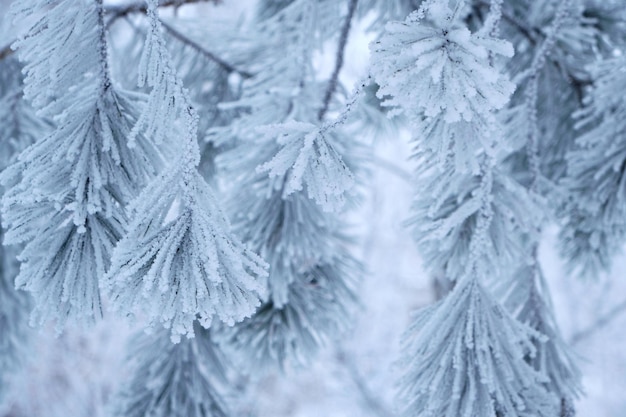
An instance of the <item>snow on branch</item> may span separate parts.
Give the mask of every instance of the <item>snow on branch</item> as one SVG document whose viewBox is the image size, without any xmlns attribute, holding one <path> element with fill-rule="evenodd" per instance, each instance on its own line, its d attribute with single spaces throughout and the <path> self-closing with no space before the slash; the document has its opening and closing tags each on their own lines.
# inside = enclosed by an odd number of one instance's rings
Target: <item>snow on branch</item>
<svg viewBox="0 0 626 417">
<path fill-rule="evenodd" d="M 336 22 L 342 2 L 297 0 L 266 12 L 270 15 L 259 22 L 255 36 L 262 47 L 255 62 L 254 76 L 244 81 L 241 99 L 228 105 L 247 110 L 234 122 L 233 147 L 220 156 L 220 164 L 237 180 L 230 190 L 234 229 L 270 263 L 269 295 L 256 314 L 230 329 L 225 343 L 234 350 L 251 372 L 308 363 L 323 344 L 348 327 L 355 298 L 354 284 L 360 272 L 359 265 L 345 249 L 349 241 L 338 213 L 354 188 L 354 140 L 339 129 L 347 116 L 347 110 L 334 121 L 321 122 L 318 118 L 326 83 L 316 83 L 312 66 L 315 41 L 325 40 L 334 34 L 332 22 Z M 277 48 L 284 52 L 276 55 Z"/>
<path fill-rule="evenodd" d="M 494 171 L 492 188 L 486 193 L 481 188 L 482 175 L 454 175 L 452 169 L 447 170 L 448 174 L 435 169 L 429 175 L 420 177 L 417 186 L 418 193 L 413 204 L 413 214 L 407 223 L 413 227 L 413 234 L 424 257 L 428 271 L 444 271 L 448 279 L 455 280 L 465 275 L 468 268 L 468 260 L 471 256 L 481 265 L 480 269 L 497 276 L 512 264 L 519 261 L 520 254 L 524 253 L 525 247 L 522 242 L 525 236 L 534 234 L 543 218 L 542 213 L 538 210 L 539 200 L 499 168 Z M 480 214 L 486 204 L 489 209 L 489 222 L 482 231 L 478 230 L 479 221 L 486 213 Z M 480 254 L 470 253 L 470 245 L 476 246 L 480 243 Z M 418 191 L 427 187 L 431 192 L 430 196 L 421 195 Z M 419 160 L 423 166 L 429 165 L 427 155 Z"/>
<path fill-rule="evenodd" d="M 394 113 L 405 113 L 412 118 L 424 117 L 434 118 L 441 114 L 446 122 L 469 121 L 504 107 L 515 87 L 507 78 L 489 63 L 489 54 L 511 57 L 514 53 L 511 44 L 503 40 L 471 32 L 459 23 L 459 18 L 452 9 L 442 5 L 428 9 L 427 19 L 417 23 L 410 18 L 403 22 L 390 22 L 386 27 L 385 35 L 371 46 L 373 55 L 372 74 L 380 85 L 378 96 L 385 99 L 384 105 L 395 107 Z"/>
<path fill-rule="evenodd" d="M 266 162 L 258 167 L 259 172 L 268 172 L 270 177 L 286 183 L 283 189 L 283 197 L 287 197 L 297 191 L 301 191 L 305 185 L 308 195 L 323 207 L 324 211 L 334 211 L 340 209 L 345 200 L 344 195 L 355 186 L 353 175 L 331 143 L 327 134 L 313 124 L 292 121 L 280 125 L 266 126 L 259 129 L 262 134 L 269 137 L 275 137 L 281 148 L 271 161 Z"/>
<path fill-rule="evenodd" d="M 178 340 L 181 334 L 193 335 L 193 323 L 197 318 L 205 328 L 210 327 L 214 317 L 231 325 L 251 315 L 260 304 L 260 298 L 264 293 L 264 282 L 257 279 L 266 275 L 266 265 L 259 257 L 247 249 L 239 242 L 229 237 L 229 226 L 215 205 L 209 187 L 200 175 L 196 174 L 193 178 L 185 179 L 186 184 L 180 184 L 181 180 L 177 175 L 170 178 L 161 178 L 156 187 L 149 187 L 138 202 L 133 213 L 141 213 L 130 226 L 127 233 L 115 249 L 112 265 L 107 277 L 107 287 L 115 309 L 122 312 L 132 311 L 145 313 L 153 325 L 160 323 L 171 329 L 173 339 Z M 184 187 L 194 188 L 194 198 L 187 201 L 179 194 Z M 176 201 L 180 202 L 176 216 L 171 220 L 166 217 Z"/>
<path fill-rule="evenodd" d="M 252 375 L 259 376 L 276 369 L 286 370 L 290 367 L 301 367 L 310 363 L 321 346 L 326 345 L 351 326 L 350 316 L 355 300 L 354 292 L 356 264 L 349 254 L 340 250 L 336 256 L 325 263 L 321 262 L 305 271 L 294 264 L 286 266 L 276 265 L 270 273 L 290 276 L 292 281 L 288 288 L 287 303 L 280 305 L 271 300 L 267 302 L 250 318 L 225 331 L 224 340 L 230 348 L 236 351 L 242 368 Z"/>
<path fill-rule="evenodd" d="M 3 171 L 1 181 L 8 188 L 2 200 L 3 216 L 7 227 L 6 244 L 26 244 L 20 256 L 22 264 L 16 284 L 34 293 L 35 305 L 33 320 L 38 323 L 56 318 L 59 330 L 69 320 L 80 319 L 91 321 L 101 315 L 99 282 L 109 265 L 110 252 L 122 233 L 127 220 L 124 208 L 159 167 L 161 156 L 144 136 L 137 139 L 137 145 L 132 151 L 127 144 L 127 136 L 138 117 L 144 96 L 115 88 L 112 84 L 108 68 L 102 2 L 44 1 L 14 2 L 13 13 L 31 23 L 16 43 L 19 58 L 25 62 L 25 93 L 42 116 L 50 116 L 56 126 L 50 133 L 22 152 L 13 165 Z"/>
<path fill-rule="evenodd" d="M 575 355 L 562 338 L 554 315 L 547 284 L 539 265 L 532 263 L 521 265 L 509 280 L 502 280 L 495 284 L 494 292 L 503 300 L 503 305 L 521 322 L 543 335 L 543 339 L 531 338 L 532 342 L 538 354 L 530 358 L 526 361 L 536 370 L 547 376 L 548 380 L 544 383 L 549 392 L 555 393 L 559 398 L 566 402 L 571 402 L 581 394 L 581 373 L 576 364 Z"/>
<path fill-rule="evenodd" d="M 544 417 L 557 415 L 558 400 L 544 389 L 545 376 L 534 370 L 525 360 L 526 356 L 534 357 L 537 351 L 530 341 L 530 337 L 541 338 L 539 334 L 512 318 L 487 292 L 475 279 L 465 279 L 458 283 L 452 293 L 437 304 L 418 311 L 403 340 L 404 357 L 399 364 L 404 368 L 404 375 L 400 382 L 400 395 L 403 401 L 402 415 L 408 417 L 432 417 L 445 416 L 466 417 L 503 415 L 507 416 Z"/>
<path fill-rule="evenodd" d="M 383 100 L 383 105 L 393 107 L 390 115 L 405 113 L 417 130 L 414 136 L 416 141 L 434 152 L 434 156 L 442 162 L 450 158 L 457 159 L 456 170 L 478 172 L 479 153 L 484 152 L 494 154 L 491 138 L 495 123 L 493 111 L 504 108 L 516 86 L 495 67 L 493 57 L 498 56 L 511 57 L 514 52 L 510 43 L 481 32 L 472 33 L 465 26 L 458 14 L 459 6 L 452 10 L 446 2 L 430 2 L 434 4 L 411 15 L 403 22 L 391 22 L 387 24 L 385 32 L 381 39 L 370 46 L 372 53 L 372 77 L 381 86 L 377 94 Z"/>
<path fill-rule="evenodd" d="M 143 312 L 152 325 L 159 323 L 170 329 L 173 341 L 179 341 L 181 335 L 193 336 L 193 324 L 197 318 L 202 326 L 209 328 L 214 318 L 232 324 L 252 314 L 263 298 L 267 265 L 231 234 L 229 224 L 222 213 L 210 187 L 197 171 L 200 156 L 196 138 L 198 122 L 196 112 L 192 107 L 164 44 L 155 0 L 149 0 L 147 13 L 150 20 L 150 26 L 140 65 L 139 84 L 151 87 L 148 103 L 133 132 L 147 131 L 151 135 L 158 135 L 158 142 L 175 137 L 182 138 L 181 150 L 164 171 L 150 183 L 131 205 L 132 221 L 125 236 L 113 253 L 111 270 L 106 278 L 106 288 L 113 301 L 113 307 L 120 312 Z"/>
</svg>

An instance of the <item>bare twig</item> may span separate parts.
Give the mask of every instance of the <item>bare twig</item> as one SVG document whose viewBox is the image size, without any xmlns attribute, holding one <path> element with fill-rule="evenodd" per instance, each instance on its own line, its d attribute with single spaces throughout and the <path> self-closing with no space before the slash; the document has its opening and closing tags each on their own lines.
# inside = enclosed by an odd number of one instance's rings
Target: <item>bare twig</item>
<svg viewBox="0 0 626 417">
<path fill-rule="evenodd" d="M 407 171 L 403 169 L 396 164 L 381 157 L 375 155 L 370 157 L 371 162 L 379 167 L 384 170 L 400 179 L 409 184 L 413 184 L 413 176 Z"/>
<path fill-rule="evenodd" d="M 318 114 L 318 120 L 321 121 L 327 112 L 333 95 L 337 88 L 339 74 L 343 65 L 344 59 L 344 55 L 352 20 L 355 14 L 357 4 L 359 0 L 349 0 L 348 11 L 344 25 L 342 28 L 339 40 L 335 66 L 327 87 L 322 106 Z"/>
<path fill-rule="evenodd" d="M 147 11 L 147 7 L 144 1 L 140 2 L 136 2 L 125 5 L 111 5 L 105 6 L 105 11 L 112 17 L 110 22 L 134 13 L 141 13 L 145 14 Z M 222 0 L 164 0 L 159 3 L 159 7 L 179 7 L 186 4 L 203 3 L 211 2 L 212 3 L 219 4 Z"/>
<path fill-rule="evenodd" d="M 614 320 L 621 314 L 626 311 L 626 299 L 612 308 L 604 315 L 600 317 L 594 322 L 590 325 L 584 329 L 577 332 L 572 335 L 570 339 L 570 345 L 575 345 L 588 338 L 600 330 L 608 325 Z"/>
<path fill-rule="evenodd" d="M 501 11 L 502 18 L 508 22 L 513 26 L 534 46 L 537 42 L 536 38 L 540 33 L 526 26 L 514 16 L 505 10 Z M 477 3 L 482 6 L 490 6 L 490 2 L 487 0 L 478 0 Z"/>
<path fill-rule="evenodd" d="M 566 18 L 571 7 L 571 0 L 561 0 L 556 10 L 555 17 L 547 31 L 547 35 L 539 47 L 534 57 L 529 71 L 530 77 L 525 97 L 529 120 L 527 151 L 528 160 L 531 177 L 531 184 L 529 190 L 536 193 L 541 175 L 541 171 L 539 151 L 537 117 L 537 103 L 538 97 L 539 75 L 547 61 L 549 55 L 557 40 L 557 35 Z"/>
<path fill-rule="evenodd" d="M 215 62 L 219 66 L 229 73 L 233 72 L 238 74 L 243 78 L 251 78 L 252 74 L 246 71 L 237 69 L 235 66 L 227 62 L 218 56 L 173 27 L 162 19 L 160 21 L 162 26 L 169 34 L 180 42 L 190 47 L 203 56 L 211 61 Z M 107 12 L 113 14 L 107 23 L 107 27 L 120 18 L 127 19 L 130 23 L 129 15 L 135 13 L 146 13 L 146 6 L 142 3 L 132 3 L 134 4 L 123 6 L 111 6 L 106 8 Z M 205 2 L 212 2 L 218 5 L 222 0 L 172 0 L 159 3 L 161 7 L 166 7 L 173 6 L 177 7 L 186 4 L 191 4 Z"/>
<path fill-rule="evenodd" d="M 144 2 L 138 2 L 125 5 L 108 5 L 104 6 L 105 13 L 110 16 L 110 17 L 105 26 L 108 29 L 114 21 L 120 18 L 124 18 L 133 13 L 141 13 L 145 14 L 147 10 Z M 186 4 L 209 3 L 220 4 L 222 0 L 164 0 L 158 5 L 161 7 L 179 7 Z M 9 44 L 1 48 L 0 49 L 0 60 L 2 60 L 14 53 Z"/>
<path fill-rule="evenodd" d="M 160 21 L 164 29 L 172 36 L 184 44 L 189 46 L 208 59 L 214 62 L 228 72 L 233 72 L 238 74 L 245 78 L 250 78 L 254 75 L 246 71 L 238 69 L 234 66 L 213 53 L 202 46 L 174 28 L 163 20 Z"/>
<path fill-rule="evenodd" d="M 339 363 L 344 366 L 367 408 L 375 414 L 381 417 L 389 417 L 393 415 L 387 408 L 372 392 L 357 368 L 354 363 L 350 360 L 348 356 L 342 349 L 338 349 L 336 356 Z"/>
<path fill-rule="evenodd" d="M 0 60 L 3 60 L 15 52 L 11 49 L 10 45 L 6 45 L 5 47 L 0 48 Z"/>
<path fill-rule="evenodd" d="M 102 0 L 97 0 L 98 14 L 99 38 L 99 42 L 102 83 L 102 87 L 105 92 L 110 86 L 111 82 L 109 69 L 108 62 L 107 44 L 106 35 L 106 28 L 104 18 L 105 13 Z"/>
</svg>

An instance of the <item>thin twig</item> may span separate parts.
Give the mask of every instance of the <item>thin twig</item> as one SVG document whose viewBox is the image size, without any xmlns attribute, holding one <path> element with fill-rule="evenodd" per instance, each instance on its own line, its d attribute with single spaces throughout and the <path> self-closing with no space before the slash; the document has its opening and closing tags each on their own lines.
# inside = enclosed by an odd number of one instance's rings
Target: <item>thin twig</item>
<svg viewBox="0 0 626 417">
<path fill-rule="evenodd" d="M 240 70 L 233 65 L 227 62 L 188 37 L 160 18 L 161 25 L 169 34 L 180 42 L 192 48 L 197 52 L 215 63 L 229 73 L 237 73 L 244 79 L 250 78 L 254 75 L 244 70 Z M 118 12 L 113 9 L 113 15 L 107 23 L 107 27 L 111 25 L 117 18 L 125 18 L 137 31 L 138 29 L 132 23 L 129 18 L 129 14 L 134 13 L 146 13 L 146 7 L 138 3 L 133 5 L 125 6 Z M 178 0 L 178 2 L 172 1 L 167 1 L 160 4 L 160 7 L 164 7 L 176 5 L 197 3 L 202 2 L 211 1 L 217 4 L 222 0 Z"/>
<path fill-rule="evenodd" d="M 622 313 L 626 311 L 626 299 L 609 310 L 609 312 L 604 315 L 600 317 L 594 322 L 590 325 L 584 329 L 573 334 L 570 339 L 570 345 L 575 345 L 584 340 L 588 338 L 595 333 L 608 325 Z"/>
<path fill-rule="evenodd" d="M 233 72 L 238 74 L 245 78 L 250 78 L 254 75 L 244 70 L 241 70 L 232 65 L 210 51 L 206 49 L 201 45 L 186 36 L 161 19 L 161 23 L 164 29 L 172 36 L 184 44 L 189 46 L 208 59 L 214 62 L 226 71 L 231 73 Z"/>
<path fill-rule="evenodd" d="M 400 179 L 409 184 L 413 184 L 413 176 L 407 171 L 396 165 L 396 164 L 381 157 L 375 155 L 370 157 L 371 162 L 379 167 L 384 170 Z"/>
<path fill-rule="evenodd" d="M 514 16 L 509 13 L 505 10 L 501 10 L 502 18 L 508 22 L 512 25 L 533 45 L 537 44 L 536 34 L 539 35 L 532 29 L 527 27 Z M 478 0 L 477 3 L 482 6 L 486 6 L 488 7 L 491 5 L 489 1 L 485 0 Z"/>
<path fill-rule="evenodd" d="M 555 17 L 547 31 L 547 35 L 534 56 L 529 72 L 530 77 L 525 97 L 529 120 L 527 151 L 528 160 L 531 177 L 531 184 L 529 188 L 530 192 L 537 192 L 537 190 L 541 176 L 541 162 L 539 152 L 539 144 L 537 120 L 537 107 L 539 80 L 539 75 L 547 61 L 549 55 L 557 40 L 557 34 L 564 22 L 571 6 L 571 0 L 561 0 L 556 10 Z"/>
<path fill-rule="evenodd" d="M 102 86 L 104 92 L 110 87 L 111 83 L 110 73 L 108 63 L 107 41 L 106 36 L 106 29 L 104 17 L 105 13 L 103 5 L 103 0 L 97 0 L 98 15 L 100 62 L 101 66 Z"/>
<path fill-rule="evenodd" d="M 528 130 L 526 151 L 528 159 L 528 168 L 532 177 L 528 188 L 531 193 L 537 193 L 542 176 L 541 169 L 541 160 L 539 150 L 539 137 L 537 108 L 539 81 L 539 76 L 545 65 L 553 47 L 555 46 L 558 32 L 563 24 L 571 7 L 571 0 L 561 0 L 556 9 L 555 16 L 548 29 L 546 35 L 532 60 L 530 71 L 530 76 L 525 93 L 525 103 L 528 114 Z M 539 262 L 538 251 L 539 241 L 535 240 L 532 245 L 532 268 L 533 274 L 532 278 L 531 297 L 539 299 L 543 298 L 537 293 L 537 284 L 543 282 L 543 276 Z M 573 417 L 574 410 L 567 398 L 561 398 L 561 417 Z M 546 287 L 543 297 L 547 306 L 551 307 L 549 294 Z M 532 308 L 537 312 L 538 303 L 535 301 Z M 540 225 L 537 229 L 537 236 L 541 233 Z"/>
<path fill-rule="evenodd" d="M 145 14 L 148 11 L 145 2 L 136 2 L 125 5 L 111 5 L 105 6 L 105 11 L 112 16 L 110 21 L 113 21 L 126 16 L 130 14 L 139 13 Z M 166 0 L 159 3 L 159 7 L 179 7 L 183 5 L 188 4 L 211 2 L 217 4 L 221 3 L 221 0 Z"/>
<path fill-rule="evenodd" d="M 10 45 L 8 45 L 0 49 L 0 60 L 3 60 L 15 52 L 11 49 Z"/>
<path fill-rule="evenodd" d="M 336 357 L 339 363 L 344 366 L 368 409 L 380 417 L 388 417 L 393 415 L 381 401 L 376 397 L 368 386 L 364 379 L 355 365 L 349 358 L 347 354 L 342 349 L 338 349 Z"/>
<path fill-rule="evenodd" d="M 331 99 L 337 88 L 339 74 L 344 62 L 344 55 L 352 20 L 355 14 L 358 0 L 349 0 L 348 11 L 344 24 L 341 31 L 336 58 L 335 66 L 327 87 L 322 106 L 318 114 L 318 120 L 322 121 L 329 108 Z"/>
</svg>

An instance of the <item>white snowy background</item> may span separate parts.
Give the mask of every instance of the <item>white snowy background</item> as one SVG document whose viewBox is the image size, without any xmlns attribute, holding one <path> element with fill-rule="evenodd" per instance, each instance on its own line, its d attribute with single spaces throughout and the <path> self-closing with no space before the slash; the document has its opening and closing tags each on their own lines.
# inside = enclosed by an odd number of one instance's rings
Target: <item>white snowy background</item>
<svg viewBox="0 0 626 417">
<path fill-rule="evenodd" d="M 410 312 L 433 301 L 429 278 L 422 268 L 418 252 L 403 222 L 408 218 L 411 196 L 416 192 L 411 185 L 412 164 L 407 132 L 400 131 L 378 137 L 372 143 L 371 175 L 363 179 L 364 198 L 359 208 L 348 215 L 360 240 L 357 256 L 364 261 L 367 271 L 362 277 L 359 291 L 361 306 L 354 318 L 354 328 L 333 345 L 326 346 L 308 368 L 273 374 L 258 380 L 251 380 L 232 401 L 241 417 L 391 417 L 395 415 L 394 393 L 398 370 L 394 365 L 398 352 L 399 340 L 409 321 Z M 53 328 L 35 329 L 29 363 L 21 373 L 14 375 L 13 388 L 15 401 L 0 411 L 0 417 L 98 417 L 107 415 L 107 401 L 128 375 L 123 361 L 127 339 L 135 330 L 120 319 L 109 315 L 94 328 L 69 328 L 58 337 Z M 579 417 L 626 417 L 626 255 L 617 259 L 612 274 L 587 282 L 568 277 L 556 250 L 556 225 L 545 230 L 540 252 L 541 263 L 551 287 L 559 324 L 566 340 L 572 341 L 584 376 L 583 382 L 586 393 L 575 405 Z M 368 22 L 361 22 L 353 26 L 341 79 L 348 88 L 367 71 L 368 36 L 365 31 Z M 202 17 L 209 26 L 213 20 L 238 19 L 252 10 L 252 1 L 226 1 L 219 7 L 182 8 L 179 13 Z M 330 73 L 336 46 L 329 43 L 326 53 L 319 56 L 318 67 L 321 75 Z M 3 45 L 10 32 L 0 31 Z M 7 1 L 0 1 L 0 12 L 5 12 Z"/>
</svg>

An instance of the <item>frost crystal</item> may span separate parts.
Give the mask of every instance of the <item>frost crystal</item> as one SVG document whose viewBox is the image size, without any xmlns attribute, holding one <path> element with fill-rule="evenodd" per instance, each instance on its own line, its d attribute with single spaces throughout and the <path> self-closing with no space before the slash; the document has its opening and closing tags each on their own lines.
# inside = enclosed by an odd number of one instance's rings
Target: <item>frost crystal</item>
<svg viewBox="0 0 626 417">
<path fill-rule="evenodd" d="M 404 375 L 400 383 L 400 394 L 404 402 L 402 415 L 408 417 L 435 417 L 444 416 L 465 417 L 486 416 L 547 417 L 557 415 L 556 398 L 549 394 L 542 385 L 546 380 L 545 376 L 537 372 L 524 360 L 527 355 L 532 357 L 537 353 L 529 338 L 537 336 L 533 331 L 513 319 L 492 298 L 473 277 L 460 281 L 451 294 L 437 304 L 418 311 L 403 341 L 404 357 L 400 364 Z"/>
<path fill-rule="evenodd" d="M 143 311 L 151 324 L 160 323 L 171 330 L 173 340 L 178 341 L 183 334 L 193 337 L 193 326 L 196 319 L 207 329 L 215 317 L 231 325 L 252 314 L 263 296 L 267 265 L 233 236 L 209 186 L 197 171 L 200 157 L 196 140 L 198 120 L 162 40 L 156 1 L 148 1 L 148 16 L 151 24 L 142 57 L 140 83 L 146 82 L 151 89 L 148 105 L 135 128 L 175 133 L 179 125 L 182 129 L 182 149 L 160 176 L 156 177 L 133 202 L 131 210 L 134 219 L 112 255 L 112 268 L 107 275 L 105 286 L 112 299 L 114 309 L 123 312 Z"/>
<path fill-rule="evenodd" d="M 490 64 L 490 55 L 513 56 L 511 43 L 478 33 L 472 33 L 464 26 L 452 9 L 442 6 L 430 9 L 427 20 L 416 22 L 409 18 L 404 22 L 389 22 L 382 38 L 371 46 L 373 55 L 372 74 L 381 87 L 377 96 L 386 98 L 385 105 L 397 107 L 399 112 L 406 112 L 410 118 L 433 118 L 443 116 L 444 122 L 472 121 L 504 106 L 515 88 L 514 84 Z"/>
<path fill-rule="evenodd" d="M 381 39 L 370 46 L 372 53 L 371 74 L 380 87 L 377 95 L 383 100 L 383 105 L 394 107 L 390 115 L 405 113 L 417 129 L 413 136 L 419 145 L 431 150 L 439 161 L 456 158 L 456 170 L 478 172 L 478 155 L 482 152 L 494 154 L 492 138 L 496 129 L 493 111 L 503 108 L 507 103 L 516 86 L 492 64 L 496 55 L 508 57 L 513 55 L 512 44 L 480 32 L 470 33 L 459 16 L 460 2 L 453 11 L 446 2 L 437 1 L 419 12 L 426 16 L 419 20 L 413 13 L 403 22 L 391 22 L 387 24 L 385 32 Z"/>
<path fill-rule="evenodd" d="M 142 135 L 137 141 L 137 146 L 131 151 L 126 141 L 143 101 L 143 96 L 114 88 L 108 70 L 102 2 L 48 1 L 32 0 L 14 3 L 14 13 L 28 22 L 33 22 L 15 45 L 21 60 L 25 61 L 25 93 L 42 115 L 53 119 L 55 127 L 50 133 L 22 152 L 15 163 L 3 172 L 1 181 L 8 189 L 2 200 L 2 209 L 7 231 L 5 243 L 26 245 L 20 256 L 22 263 L 16 284 L 33 293 L 35 304 L 33 319 L 37 323 L 56 318 L 60 329 L 70 319 L 92 320 L 101 315 L 99 281 L 108 267 L 110 252 L 121 234 L 127 219 L 124 207 L 159 167 L 160 155 Z"/>
<path fill-rule="evenodd" d="M 301 191 L 305 185 L 309 196 L 323 207 L 325 211 L 336 211 L 344 204 L 344 194 L 354 187 L 353 175 L 322 131 L 314 125 L 309 123 L 288 122 L 282 125 L 266 126 L 261 129 L 265 136 L 275 137 L 281 148 L 271 161 L 262 164 L 257 168 L 262 172 L 267 171 L 274 180 L 286 181 L 283 191 L 283 197 L 287 197 L 297 191 Z"/>
<path fill-rule="evenodd" d="M 251 315 L 259 304 L 264 292 L 264 283 L 256 278 L 266 276 L 266 265 L 258 256 L 248 250 L 235 240 L 228 238 L 229 224 L 221 215 L 211 194 L 211 190 L 199 174 L 195 174 L 186 184 L 178 184 L 181 180 L 177 175 L 172 178 L 161 178 L 138 198 L 134 211 L 137 217 L 130 225 L 127 233 L 116 248 L 107 280 L 108 292 L 111 296 L 114 308 L 121 311 L 143 311 L 153 323 L 159 321 L 172 330 L 173 338 L 177 339 L 182 334 L 193 335 L 193 322 L 197 317 L 204 327 L 209 327 L 214 317 L 224 322 L 231 324 Z M 192 190 L 194 195 L 187 197 L 178 195 L 181 189 Z M 173 219 L 166 218 L 171 209 L 178 212 Z"/>
</svg>

